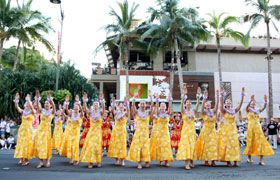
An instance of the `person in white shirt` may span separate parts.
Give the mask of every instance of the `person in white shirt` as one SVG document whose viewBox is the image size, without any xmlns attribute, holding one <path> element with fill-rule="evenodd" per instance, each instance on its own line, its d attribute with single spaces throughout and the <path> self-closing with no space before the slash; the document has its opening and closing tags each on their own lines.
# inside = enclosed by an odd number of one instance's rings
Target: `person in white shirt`
<svg viewBox="0 0 280 180">
<path fill-rule="evenodd" d="M 200 120 L 198 119 L 195 120 L 195 124 L 196 132 L 197 136 L 199 136 L 202 126 L 202 124 Z"/>
<path fill-rule="evenodd" d="M 11 135 L 10 135 L 7 140 L 8 148 L 9 149 L 10 149 L 15 147 L 15 141 L 13 136 Z"/>
<path fill-rule="evenodd" d="M 2 135 L 0 141 L 0 147 L 2 151 L 4 148 L 7 149 L 7 143 L 5 138 L 4 135 Z"/>
<path fill-rule="evenodd" d="M 0 129 L 0 133 L 1 137 L 3 134 L 5 137 L 6 127 L 6 120 L 5 122 L 3 118 L 1 118 Z"/>
<path fill-rule="evenodd" d="M 10 124 L 9 121 L 6 125 L 6 132 L 5 136 L 7 139 L 10 135 Z"/>
</svg>

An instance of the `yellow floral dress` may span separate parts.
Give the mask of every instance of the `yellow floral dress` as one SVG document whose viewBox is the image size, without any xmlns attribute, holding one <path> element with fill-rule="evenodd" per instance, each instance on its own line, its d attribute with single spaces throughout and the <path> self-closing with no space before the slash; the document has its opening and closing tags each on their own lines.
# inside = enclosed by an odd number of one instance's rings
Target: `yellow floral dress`
<svg viewBox="0 0 280 180">
<path fill-rule="evenodd" d="M 72 114 L 71 121 L 71 131 L 69 131 L 69 134 L 67 140 L 67 158 L 71 159 L 75 161 L 79 161 L 79 146 L 80 134 L 80 130 L 82 122 L 82 119 L 80 114 L 76 115 L 78 116 L 76 118 L 73 112 Z"/>
<path fill-rule="evenodd" d="M 194 111 L 188 111 L 190 112 L 186 112 L 182 115 L 183 125 L 183 126 L 181 134 L 181 138 L 179 144 L 178 151 L 176 155 L 176 159 L 181 161 L 182 160 L 192 160 L 194 159 L 194 155 L 196 138 L 195 120 L 195 116 Z"/>
<path fill-rule="evenodd" d="M 149 125 L 150 117 L 147 112 L 144 116 L 139 117 L 139 112 L 138 111 L 136 118 L 137 122 L 137 126 L 132 142 L 127 158 L 127 160 L 135 162 L 139 162 L 142 161 L 146 162 L 150 162 L 151 158 L 150 157 L 150 149 L 149 130 Z"/>
<path fill-rule="evenodd" d="M 117 113 L 115 120 L 115 125 L 112 131 L 107 157 L 121 159 L 126 159 L 127 151 L 127 135 L 126 126 L 127 120 L 128 118 L 124 115 L 118 115 Z"/>
<path fill-rule="evenodd" d="M 80 161 L 86 163 L 101 163 L 102 159 L 102 116 L 99 112 L 97 116 L 95 116 L 93 112 L 91 112 L 90 119 L 90 128 L 85 140 L 82 150 L 80 158 Z"/>
<path fill-rule="evenodd" d="M 171 142 L 169 130 L 168 126 L 169 120 L 168 114 L 166 113 L 161 115 L 159 115 L 158 119 L 157 128 L 158 128 L 157 131 L 155 139 L 156 139 L 155 144 L 151 150 L 151 159 L 157 161 L 163 161 L 167 160 L 169 162 L 173 162 L 173 155 L 171 147 Z"/>
<path fill-rule="evenodd" d="M 203 116 L 204 124 L 200 134 L 197 140 L 195 145 L 194 160 L 206 161 L 217 160 L 218 158 L 218 152 L 217 148 L 218 142 L 218 138 L 216 133 L 215 124 L 215 115 L 213 115 L 213 111 L 211 116 L 210 114 L 210 116 L 206 114 Z"/>
<path fill-rule="evenodd" d="M 227 111 L 224 115 L 225 121 L 221 128 L 219 128 L 218 141 L 218 160 L 221 161 L 241 161 L 241 156 L 239 143 L 237 130 L 236 123 L 236 119 L 235 109 L 231 114 Z"/>
<path fill-rule="evenodd" d="M 52 113 L 52 109 L 51 111 L 50 109 L 48 115 L 44 109 L 43 110 L 40 116 L 40 123 L 34 137 L 34 155 L 36 158 L 43 159 L 50 159 L 52 156 L 52 148 L 51 129 L 51 123 L 54 116 Z"/>
<path fill-rule="evenodd" d="M 71 118 L 68 117 L 67 120 L 67 125 L 64 132 L 62 136 L 61 145 L 59 151 L 59 152 L 61 156 L 67 156 L 67 141 L 69 136 L 69 132 L 73 131 L 72 130 L 72 125 Z"/>
<path fill-rule="evenodd" d="M 153 120 L 153 124 L 151 136 L 150 141 L 150 149 L 152 155 L 152 151 L 154 151 L 156 147 L 156 135 L 158 131 L 158 117 L 155 115 L 154 114 Z"/>
<path fill-rule="evenodd" d="M 62 125 L 63 121 L 62 122 L 61 118 L 58 118 L 58 120 L 56 116 L 55 121 L 55 127 L 52 140 L 52 148 L 56 150 L 59 150 L 61 146 L 62 139 L 63 133 Z"/>
<path fill-rule="evenodd" d="M 274 155 L 274 153 L 270 145 L 265 137 L 263 132 L 261 126 L 259 119 L 260 117 L 259 113 L 248 112 L 248 121 L 249 121 L 247 133 L 247 146 L 244 152 L 244 155 L 247 156 L 249 155 L 254 156 L 270 156 Z"/>
<path fill-rule="evenodd" d="M 34 116 L 31 111 L 27 112 L 23 111 L 27 114 L 22 115 L 22 122 L 19 129 L 18 134 L 17 141 L 17 145 L 14 154 L 14 158 L 32 159 L 33 151 L 32 129 L 32 123 L 34 119 Z"/>
</svg>

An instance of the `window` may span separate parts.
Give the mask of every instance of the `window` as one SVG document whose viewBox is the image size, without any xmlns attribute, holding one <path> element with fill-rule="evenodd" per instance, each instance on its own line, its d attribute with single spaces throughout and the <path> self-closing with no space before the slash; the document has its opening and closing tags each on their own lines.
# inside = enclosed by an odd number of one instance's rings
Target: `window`
<svg viewBox="0 0 280 180">
<path fill-rule="evenodd" d="M 143 53 L 139 51 L 130 51 L 129 58 L 130 56 L 129 63 L 129 70 L 153 70 L 153 63 L 150 56 Z"/>
<path fill-rule="evenodd" d="M 165 57 L 164 55 L 163 68 L 165 70 L 170 70 L 171 68 L 171 51 L 167 51 L 169 52 L 166 52 Z M 186 65 L 187 63 L 188 65 L 188 55 L 187 51 L 183 51 L 183 54 L 181 58 L 181 65 L 182 67 Z M 174 55 L 175 57 L 175 54 Z"/>
</svg>

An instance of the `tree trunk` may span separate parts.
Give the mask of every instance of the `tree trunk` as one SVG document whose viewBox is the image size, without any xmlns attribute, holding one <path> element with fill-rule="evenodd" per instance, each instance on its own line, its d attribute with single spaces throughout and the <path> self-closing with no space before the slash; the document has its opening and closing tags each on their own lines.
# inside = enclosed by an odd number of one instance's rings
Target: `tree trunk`
<svg viewBox="0 0 280 180">
<path fill-rule="evenodd" d="M 126 74 L 126 96 L 129 102 L 130 97 L 129 92 L 129 73 L 128 68 L 129 68 L 128 64 L 129 60 L 129 43 L 126 43 L 125 58 L 125 62 L 126 66 L 125 70 Z M 130 122 L 130 114 L 127 116 L 129 116 L 128 118 Z"/>
<path fill-rule="evenodd" d="M 17 51 L 16 49 L 16 54 L 13 67 L 13 72 L 15 72 L 18 61 L 19 51 L 21 40 L 18 41 Z"/>
<path fill-rule="evenodd" d="M 180 56 L 177 55 L 179 55 L 179 51 L 178 44 L 176 36 L 175 37 L 175 41 L 174 39 L 175 43 L 175 57 L 177 64 L 178 69 L 179 83 L 181 96 L 183 93 L 183 89 L 184 83 L 183 85 L 184 81 L 183 83 L 183 77 L 181 65 L 181 61 Z"/>
<path fill-rule="evenodd" d="M 5 39 L 1 39 L 0 50 L 0 65 L 2 61 L 3 48 L 4 42 Z"/>
<path fill-rule="evenodd" d="M 174 63 L 174 52 L 175 46 L 174 48 L 174 43 L 172 40 L 171 51 L 171 64 L 170 79 L 170 93 L 173 97 L 173 93 L 174 79 L 174 70 L 175 72 L 174 66 L 175 68 Z"/>
<path fill-rule="evenodd" d="M 219 84 L 220 88 L 223 87 L 222 75 L 221 64 L 221 51 L 220 38 L 218 37 L 216 37 L 217 48 L 218 58 L 218 65 L 219 79 Z"/>
<path fill-rule="evenodd" d="M 272 62 L 270 58 L 271 53 L 270 42 L 270 37 L 269 22 L 266 22 L 267 30 L 267 51 L 268 59 L 267 57 L 268 69 L 268 82 L 269 96 L 269 100 L 268 117 L 268 121 L 270 121 L 273 116 L 273 100 L 272 83 L 272 77 L 271 62 Z"/>
</svg>

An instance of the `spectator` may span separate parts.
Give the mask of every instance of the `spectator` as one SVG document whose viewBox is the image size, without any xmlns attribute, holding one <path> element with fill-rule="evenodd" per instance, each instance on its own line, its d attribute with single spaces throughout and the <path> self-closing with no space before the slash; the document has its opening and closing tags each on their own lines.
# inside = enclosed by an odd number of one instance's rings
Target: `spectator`
<svg viewBox="0 0 280 180">
<path fill-rule="evenodd" d="M 7 149 L 7 142 L 4 135 L 1 135 L 0 143 L 0 147 L 2 151 L 4 148 Z"/>
<path fill-rule="evenodd" d="M 197 136 L 199 136 L 201 129 L 202 125 L 201 121 L 197 118 L 195 121 L 195 125 L 196 131 Z"/>
<path fill-rule="evenodd" d="M 240 130 L 238 130 L 238 137 L 241 147 L 245 146 L 245 143 L 246 141 L 244 133 Z"/>
<path fill-rule="evenodd" d="M 9 120 L 6 124 L 6 131 L 5 138 L 8 138 L 10 135 L 10 122 Z"/>
<path fill-rule="evenodd" d="M 278 129 L 277 124 L 273 118 L 272 118 L 270 122 L 267 126 L 268 135 L 269 137 L 269 142 L 271 145 L 272 147 L 272 140 L 273 142 L 273 149 L 277 149 L 277 145 Z"/>
<path fill-rule="evenodd" d="M 7 140 L 8 148 L 9 149 L 10 149 L 15 147 L 15 141 L 13 136 L 11 135 L 10 135 Z"/>
<path fill-rule="evenodd" d="M 3 134 L 4 136 L 5 138 L 6 126 L 6 120 L 5 122 L 3 118 L 1 118 L 0 129 L 0 136 L 2 137 Z"/>
<path fill-rule="evenodd" d="M 127 131 L 128 133 L 127 139 L 128 138 L 127 146 L 130 147 L 132 142 L 133 136 L 133 135 L 130 130 Z"/>
</svg>

